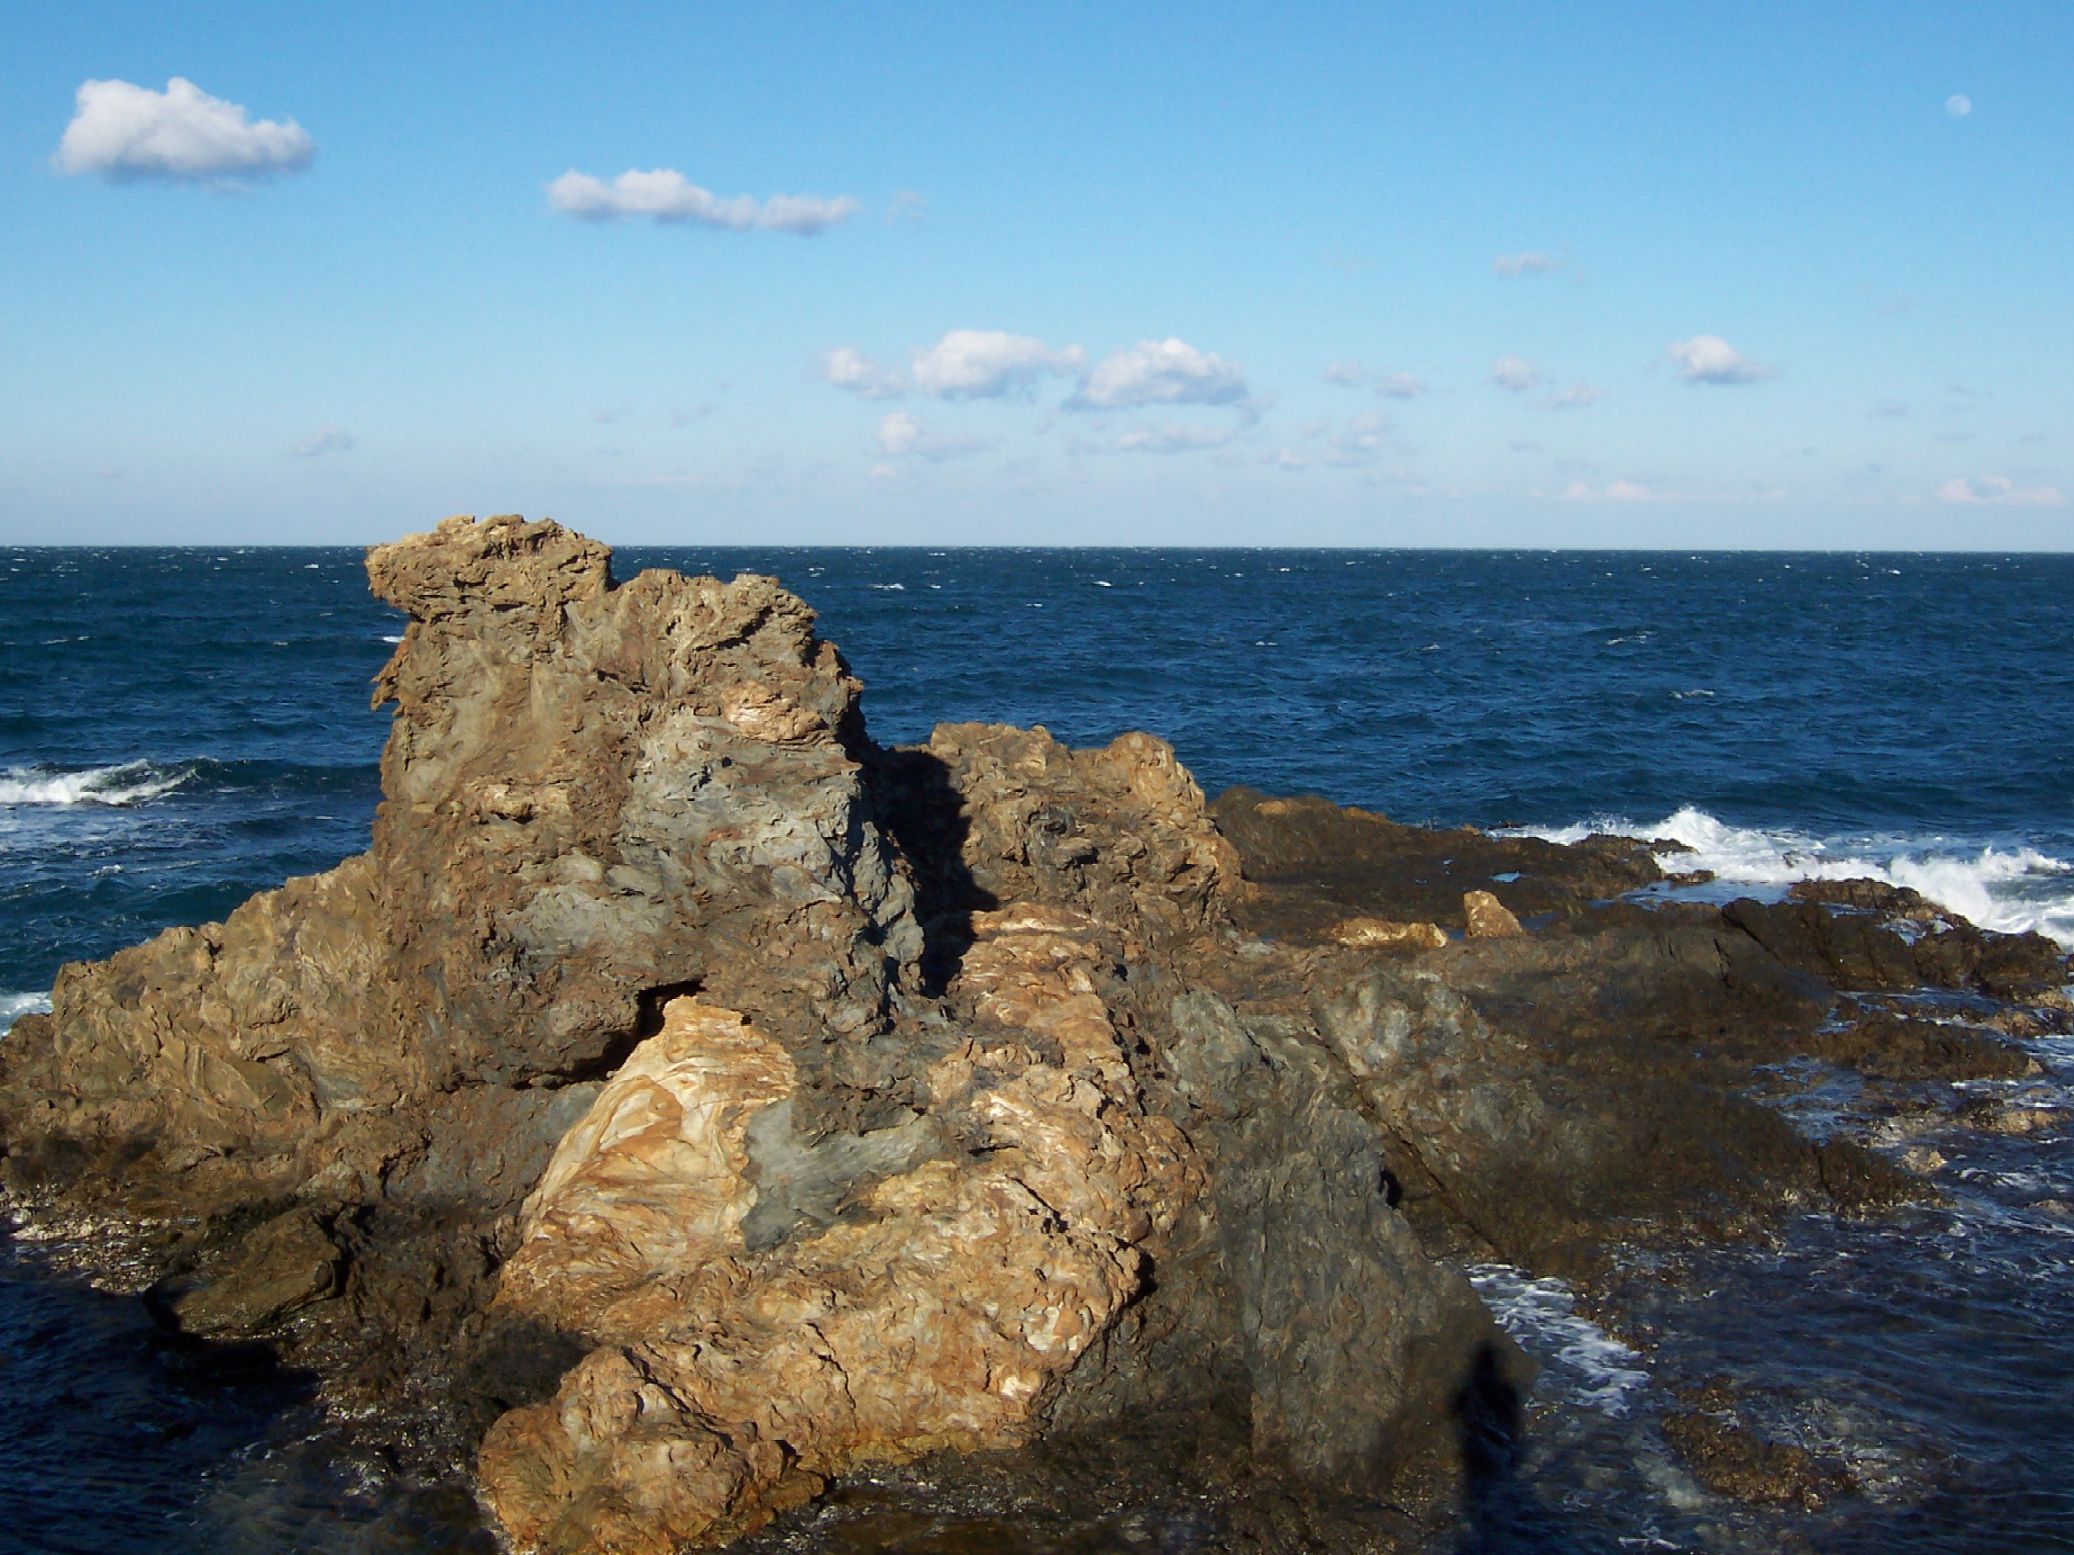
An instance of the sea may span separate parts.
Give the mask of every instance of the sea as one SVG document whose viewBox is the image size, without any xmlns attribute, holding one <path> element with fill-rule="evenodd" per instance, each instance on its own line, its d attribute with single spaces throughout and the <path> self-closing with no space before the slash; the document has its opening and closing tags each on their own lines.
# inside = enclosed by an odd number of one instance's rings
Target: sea
<svg viewBox="0 0 2074 1555">
<path fill-rule="evenodd" d="M 1802 877 L 1868 875 L 1911 886 L 1980 924 L 2074 941 L 2074 555 L 683 547 L 619 551 L 616 571 L 770 572 L 807 599 L 864 684 L 867 724 L 882 744 L 917 740 L 945 719 L 1040 724 L 1074 745 L 1146 728 L 1170 740 L 1204 787 L 1319 793 L 1405 821 L 1573 837 L 1600 830 L 1682 843 L 1677 868 L 1713 870 L 1716 896 L 1777 894 Z M 1939 1151 L 1941 1200 L 1867 1222 L 1806 1215 L 1761 1245 L 1635 1258 L 1620 1332 L 1598 1325 L 1568 1286 L 1500 1265 L 1468 1272 L 1543 1370 L 1524 1449 L 1502 1492 L 1467 1512 L 1460 1549 L 2023 1552 L 2074 1548 L 2074 1138 L 2074 1039 L 2034 1039 L 2038 1077 L 1978 1084 L 2047 1120 L 2028 1135 L 1931 1134 L 1890 1143 Z M 368 594 L 357 549 L 0 549 L 0 1030 L 47 1003 L 55 970 L 175 926 L 219 918 L 246 896 L 365 847 L 387 719 L 368 694 L 404 623 Z M 136 1297 L 86 1275 L 78 1247 L 0 1235 L 0 1546 L 83 1555 L 489 1550 L 465 1493 L 333 1435 L 297 1377 L 187 1349 L 157 1332 Z M 1668 1446 L 1661 1426 L 1707 1357 L 1753 1387 L 1763 1429 L 1844 1468 L 1854 1485 L 1813 1511 L 1757 1508 L 1707 1492 Z M 980 1507 L 932 1508 L 920 1487 L 883 1542 L 849 1528 L 842 1548 L 1066 1551 L 1109 1546 Z M 1812 1074 L 1794 1116 L 1812 1132 L 1864 1124 L 1848 1086 Z M 1211 1550 L 1215 1519 L 1139 1520 L 1128 1548 Z"/>
</svg>

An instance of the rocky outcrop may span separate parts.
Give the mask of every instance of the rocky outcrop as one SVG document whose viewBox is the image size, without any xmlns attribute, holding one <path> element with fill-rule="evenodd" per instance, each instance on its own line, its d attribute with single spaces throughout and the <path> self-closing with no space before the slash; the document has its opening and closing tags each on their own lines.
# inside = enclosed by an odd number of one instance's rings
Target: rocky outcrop
<svg viewBox="0 0 2074 1555">
<path fill-rule="evenodd" d="M 1913 1181 L 1848 1141 L 1813 1142 L 1743 1095 L 1755 1066 L 1810 1055 L 1878 1070 L 2007 1073 L 2009 1048 L 1927 1030 L 1874 1008 L 1839 1023 L 1836 984 L 2047 994 L 2064 963 L 1890 901 L 1689 908 L 1605 905 L 1661 875 L 1649 849 L 1607 838 L 1574 847 L 1403 827 L 1368 813 L 1235 791 L 1212 808 L 1167 745 L 1142 734 L 1076 752 L 1041 731 L 947 724 L 915 748 L 880 750 L 864 732 L 857 683 L 802 603 L 767 578 L 612 577 L 606 550 L 548 522 L 457 520 L 369 554 L 372 585 L 410 620 L 375 694 L 396 708 L 370 852 L 57 980 L 50 1016 L 23 1018 L 0 1051 L 0 1180 L 25 1208 L 171 1218 L 156 1305 L 192 1333 L 267 1336 L 400 1439 L 464 1462 L 518 1550 L 656 1552 L 726 1542 L 855 1469 L 941 1451 L 1129 1438 L 1139 1418 L 1240 1421 L 1251 1454 L 1297 1484 L 1417 1520 L 1454 1507 L 1526 1370 L 1448 1256 L 1583 1270 L 1610 1238 L 1726 1231 L 1797 1205 L 1878 1206 Z"/>
</svg>

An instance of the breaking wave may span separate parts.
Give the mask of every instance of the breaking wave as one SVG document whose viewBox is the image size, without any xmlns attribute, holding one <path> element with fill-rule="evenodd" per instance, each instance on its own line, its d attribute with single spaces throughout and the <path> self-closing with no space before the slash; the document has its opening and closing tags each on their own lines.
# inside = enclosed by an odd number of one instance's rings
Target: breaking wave
<svg viewBox="0 0 2074 1555">
<path fill-rule="evenodd" d="M 51 1008 L 50 996 L 46 993 L 18 993 L 0 992 L 0 1036 L 4 1036 L 21 1016 L 34 1013 L 48 1013 Z"/>
<path fill-rule="evenodd" d="M 122 807 L 149 801 L 185 784 L 194 775 L 192 765 L 163 767 L 141 760 L 116 765 L 66 771 L 41 764 L 0 770 L 0 807 L 97 805 Z"/>
<path fill-rule="evenodd" d="M 1534 1277 L 1509 1264 L 1489 1263 L 1469 1267 L 1464 1272 L 1499 1324 L 1524 1349 L 1546 1367 L 1540 1390 L 1615 1417 L 1627 1413 L 1631 1394 L 1651 1380 L 1637 1351 L 1576 1313 L 1573 1289 L 1561 1279 Z"/>
<path fill-rule="evenodd" d="M 1980 927 L 2005 932 L 2039 932 L 2074 950 L 2074 863 L 2028 847 L 1953 847 L 1950 838 L 1825 837 L 1785 828 L 1742 827 L 1727 823 L 1696 807 L 1685 806 L 1653 825 L 1618 816 L 1601 816 L 1562 828 L 1511 828 L 1506 832 L 1569 844 L 1595 832 L 1682 845 L 1691 852 L 1664 849 L 1659 856 L 1669 869 L 1705 869 L 1723 883 L 1780 888 L 1802 880 L 1868 878 L 1910 888 Z"/>
</svg>

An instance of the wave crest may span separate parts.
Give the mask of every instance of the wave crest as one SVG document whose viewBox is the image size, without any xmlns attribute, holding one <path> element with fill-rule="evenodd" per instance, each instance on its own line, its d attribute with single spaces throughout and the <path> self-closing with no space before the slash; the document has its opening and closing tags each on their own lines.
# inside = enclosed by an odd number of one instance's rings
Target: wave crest
<svg viewBox="0 0 2074 1555">
<path fill-rule="evenodd" d="M 1557 828 L 1514 828 L 1509 833 L 1569 844 L 1596 833 L 1683 844 L 1690 852 L 1662 852 L 1661 861 L 1674 870 L 1705 869 L 1725 883 L 1781 888 L 1803 880 L 1867 878 L 1909 888 L 1981 928 L 2012 933 L 2039 932 L 2074 950 L 2074 864 L 2027 846 L 1953 849 L 1948 838 L 1822 837 L 1798 830 L 1735 826 L 1693 806 L 1683 806 L 1659 822 L 1639 824 L 1623 816 L 1599 816 L 1575 825 Z"/>
<path fill-rule="evenodd" d="M 48 1013 L 52 1009 L 49 993 L 16 993 L 0 992 L 0 1036 L 4 1036 L 21 1016 L 33 1013 Z"/>
<path fill-rule="evenodd" d="M 154 799 L 185 784 L 193 776 L 193 766 L 160 767 L 148 761 L 140 760 L 109 766 L 66 771 L 40 764 L 28 767 L 12 767 L 0 772 L 0 807 L 101 805 L 123 807 Z"/>
</svg>

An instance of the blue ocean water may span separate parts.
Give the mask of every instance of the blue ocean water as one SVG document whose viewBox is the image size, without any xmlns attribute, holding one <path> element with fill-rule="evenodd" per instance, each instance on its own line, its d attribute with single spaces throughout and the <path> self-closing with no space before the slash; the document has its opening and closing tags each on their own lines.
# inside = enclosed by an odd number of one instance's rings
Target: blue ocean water
<svg viewBox="0 0 2074 1555">
<path fill-rule="evenodd" d="M 1678 837 L 1735 890 L 1775 888 L 1806 873 L 1884 873 L 1997 928 L 2038 928 L 2074 944 L 2074 556 L 706 548 L 621 551 L 617 570 L 770 571 L 808 599 L 865 683 L 868 725 L 883 743 L 918 739 L 939 719 L 1041 723 L 1072 744 L 1144 727 L 1166 736 L 1211 793 L 1231 783 L 1320 792 L 1410 821 Z M 219 917 L 247 895 L 364 847 L 387 716 L 368 708 L 368 688 L 403 624 L 368 595 L 356 550 L 0 550 L 0 1027 L 39 1003 L 63 960 L 103 955 L 169 925 Z M 187 1425 L 183 1388 L 130 1316 L 17 1261 L 0 1273 L 0 1511 L 37 1504 L 39 1550 L 222 1549 L 223 1465 L 274 1461 L 294 1406 L 262 1391 L 196 1404 L 208 1426 Z M 1994 1378 L 1973 1383 L 2001 1401 L 1988 1453 L 2017 1476 L 2074 1470 L 2074 1439 L 2074 1399 L 2035 1380 L 2074 1371 L 2074 1324 L 2058 1293 L 2074 1243 L 2024 1207 L 2061 1191 L 2065 1155 L 2045 1144 L 2018 1160 L 1981 1156 L 1976 1211 L 1942 1246 L 1980 1246 L 1982 1263 L 1876 1262 L 1997 1292 Z M 50 1389 L 75 1390 L 25 1362 L 52 1347 L 120 1383 L 97 1407 L 147 1421 L 139 1440 L 21 1425 Z M 1998 1526 L 1974 1509 L 1925 1531 L 1923 1548 L 2033 1548 L 2033 1518 L 2074 1514 L 2064 1488 Z M 1643 1526 L 1653 1480 L 1613 1473 L 1583 1548 Z M 1947 1314 L 1919 1332 L 1897 1352 L 1915 1368 L 1966 1343 L 1964 1318 Z M 95 1521 L 88 1509 L 126 1483 L 153 1512 L 130 1533 Z M 1515 1316 L 1531 1332 L 1552 1300 L 1524 1286 Z M 1580 1437 L 1576 1452 L 1616 1459 L 1630 1448 Z M 1838 1233 L 1825 1229 L 1806 1244 L 1827 1259 Z M 289 1548 L 322 1542 L 301 1523 Z"/>
</svg>

